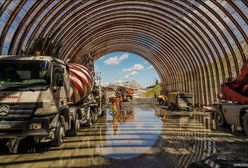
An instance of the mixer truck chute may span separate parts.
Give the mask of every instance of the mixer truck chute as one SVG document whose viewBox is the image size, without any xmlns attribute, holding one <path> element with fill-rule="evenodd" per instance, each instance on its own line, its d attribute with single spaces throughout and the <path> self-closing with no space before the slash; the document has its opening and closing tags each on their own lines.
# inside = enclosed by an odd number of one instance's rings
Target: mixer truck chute
<svg viewBox="0 0 248 168">
<path fill-rule="evenodd" d="M 97 121 L 97 115 L 101 115 L 102 111 L 101 107 L 103 102 L 99 103 L 101 95 L 100 89 L 100 85 L 96 85 L 95 81 L 91 72 L 86 68 L 79 64 L 67 64 L 63 61 L 49 56 L 4 56 L 0 58 L 0 65 L 1 69 L 0 74 L 0 143 L 5 141 L 10 153 L 16 153 L 19 141 L 27 137 L 31 137 L 37 142 L 50 142 L 57 147 L 62 144 L 65 135 L 77 135 L 80 125 L 85 124 L 90 126 Z"/>
</svg>

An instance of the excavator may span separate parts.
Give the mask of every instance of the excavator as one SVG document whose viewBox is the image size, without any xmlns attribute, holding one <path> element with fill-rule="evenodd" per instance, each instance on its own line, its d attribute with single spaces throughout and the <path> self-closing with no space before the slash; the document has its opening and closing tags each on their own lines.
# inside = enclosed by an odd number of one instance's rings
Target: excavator
<svg viewBox="0 0 248 168">
<path fill-rule="evenodd" d="M 227 81 L 222 84 L 221 83 L 220 93 L 216 96 L 220 99 L 220 103 L 216 103 L 215 106 L 215 111 L 211 114 L 214 119 L 217 128 L 218 127 L 229 127 L 233 125 L 237 127 L 241 127 L 244 131 L 247 136 L 248 136 L 248 61 L 246 61 L 241 69 L 241 71 L 239 75 L 238 75 L 236 79 L 230 79 L 232 78 L 227 79 Z"/>
</svg>

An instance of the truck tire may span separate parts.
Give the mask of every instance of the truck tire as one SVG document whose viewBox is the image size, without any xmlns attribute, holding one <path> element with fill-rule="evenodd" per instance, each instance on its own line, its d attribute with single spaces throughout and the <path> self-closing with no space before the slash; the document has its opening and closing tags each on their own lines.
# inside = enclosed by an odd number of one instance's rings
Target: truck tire
<svg viewBox="0 0 248 168">
<path fill-rule="evenodd" d="M 159 105 L 164 105 L 164 100 L 160 99 L 159 101 Z"/>
<path fill-rule="evenodd" d="M 28 137 L 21 139 L 18 147 L 18 153 L 35 153 L 36 151 L 36 146 L 37 144 L 35 142 L 34 137 Z"/>
<path fill-rule="evenodd" d="M 98 117 L 98 108 L 93 108 L 95 109 L 91 111 L 92 115 L 92 122 L 94 125 L 97 121 Z"/>
<path fill-rule="evenodd" d="M 102 112 L 100 116 L 102 117 L 106 116 L 107 106 L 106 104 L 102 104 Z"/>
<path fill-rule="evenodd" d="M 57 147 L 61 145 L 62 145 L 64 136 L 65 136 L 65 129 L 63 125 L 62 124 L 63 117 L 61 117 L 61 118 L 58 122 L 58 124 L 55 131 L 55 137 L 52 143 L 52 146 L 56 146 Z"/>
<path fill-rule="evenodd" d="M 101 117 L 105 117 L 106 115 L 106 109 L 102 111 Z"/>
<path fill-rule="evenodd" d="M 131 101 L 130 97 L 125 98 L 128 99 L 125 101 L 130 102 Z"/>
<path fill-rule="evenodd" d="M 175 111 L 175 108 L 174 104 L 171 103 L 171 105 L 170 103 L 168 109 L 172 111 Z"/>
<path fill-rule="evenodd" d="M 247 114 L 243 116 L 243 128 L 245 135 L 247 135 L 248 137 L 248 114 Z"/>
<path fill-rule="evenodd" d="M 94 122 L 93 121 L 95 113 L 94 112 L 91 108 L 90 110 L 90 118 L 87 120 L 86 125 L 86 126 L 90 128 L 93 126 Z"/>
<path fill-rule="evenodd" d="M 71 128 L 69 132 L 68 133 L 69 136 L 77 136 L 80 128 L 80 123 L 77 112 L 75 115 L 75 117 L 71 122 Z"/>
<path fill-rule="evenodd" d="M 7 145 L 8 141 L 8 139 L 0 139 L 0 154 L 3 153 L 7 153 L 8 151 Z"/>
<path fill-rule="evenodd" d="M 214 117 L 214 121 L 217 128 L 221 128 L 219 127 L 225 128 L 229 126 L 229 124 L 227 124 L 227 123 L 224 116 L 222 112 L 218 111 L 215 111 Z"/>
</svg>

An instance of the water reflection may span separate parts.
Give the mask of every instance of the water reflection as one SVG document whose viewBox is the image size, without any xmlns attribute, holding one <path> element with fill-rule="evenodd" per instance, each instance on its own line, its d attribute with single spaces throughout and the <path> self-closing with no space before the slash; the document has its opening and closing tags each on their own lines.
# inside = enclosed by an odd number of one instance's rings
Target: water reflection
<svg viewBox="0 0 248 168">
<path fill-rule="evenodd" d="M 129 106 L 124 106 L 122 111 L 118 111 L 115 116 L 109 111 L 106 118 L 102 118 L 91 128 L 83 128 L 77 137 L 69 137 L 65 139 L 65 143 L 60 147 L 46 147 L 41 150 L 36 150 L 36 153 L 11 155 L 4 154 L 0 156 L 0 167 L 11 166 L 20 168 L 33 167 L 112 167 L 116 168 L 127 167 L 148 167 L 152 168 L 173 167 L 187 167 L 193 162 L 203 160 L 207 163 L 215 162 L 221 165 L 217 160 L 232 160 L 232 163 L 239 161 L 245 162 L 248 157 L 248 140 L 242 132 L 231 133 L 227 130 L 215 131 L 208 113 L 196 112 L 192 113 L 184 112 L 174 112 L 168 111 L 158 108 L 150 100 L 140 99 L 136 104 Z"/>
<path fill-rule="evenodd" d="M 127 121 L 130 120 L 134 120 L 134 117 L 135 115 L 133 111 L 122 110 L 121 108 L 121 110 L 116 112 L 115 114 L 111 114 L 113 118 L 112 117 L 113 124 L 112 124 L 113 126 L 113 130 L 115 136 L 118 132 L 118 123 L 123 124 Z"/>
<path fill-rule="evenodd" d="M 248 163 L 248 154 L 246 150 L 248 149 L 248 138 L 243 135 L 242 132 L 235 131 L 230 134 L 231 130 L 217 130 L 212 119 L 211 118 L 209 113 L 196 112 L 192 113 L 177 112 L 173 112 L 164 110 L 160 110 L 155 114 L 163 120 L 164 116 L 166 116 L 166 120 L 164 120 L 163 131 L 155 145 L 158 155 L 162 162 L 168 165 L 168 167 L 205 167 L 214 165 L 218 167 L 232 167 L 236 163 Z"/>
<path fill-rule="evenodd" d="M 157 139 L 161 132 L 162 126 L 163 124 L 159 118 L 153 118 L 155 112 L 154 109 L 147 110 L 143 110 L 137 107 L 136 107 L 132 109 L 126 109 L 120 110 L 113 116 L 112 113 L 108 113 L 107 118 L 106 142 L 106 146 L 104 148 L 98 149 L 98 152 L 107 157 L 118 159 L 122 158 L 126 159 L 129 158 L 133 158 L 146 153 L 153 153 L 151 148 Z"/>
</svg>

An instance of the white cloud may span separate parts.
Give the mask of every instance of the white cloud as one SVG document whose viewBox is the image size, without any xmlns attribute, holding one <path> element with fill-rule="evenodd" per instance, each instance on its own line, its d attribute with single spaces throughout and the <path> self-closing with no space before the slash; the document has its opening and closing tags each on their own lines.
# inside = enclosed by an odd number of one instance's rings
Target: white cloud
<svg viewBox="0 0 248 168">
<path fill-rule="evenodd" d="M 123 69 L 123 72 L 138 71 L 140 71 L 144 69 L 144 66 L 141 64 L 135 64 L 133 67 L 129 68 Z"/>
<path fill-rule="evenodd" d="M 151 70 L 155 68 L 151 65 L 151 66 L 148 67 L 147 70 Z"/>
<path fill-rule="evenodd" d="M 104 61 L 105 64 L 110 65 L 116 65 L 120 63 L 120 62 L 117 56 L 116 57 L 112 57 Z"/>
<path fill-rule="evenodd" d="M 124 53 L 126 54 L 122 54 L 119 58 L 120 61 L 128 58 L 128 54 Z"/>
<path fill-rule="evenodd" d="M 122 60 L 124 60 L 128 58 L 128 54 L 121 54 L 123 55 L 108 58 L 108 59 L 103 62 L 107 65 L 116 65 L 120 64 Z"/>
<path fill-rule="evenodd" d="M 118 81 L 114 81 L 114 83 L 122 83 L 124 81 L 120 80 L 116 80 Z"/>
<path fill-rule="evenodd" d="M 125 79 L 131 78 L 137 75 L 139 73 L 136 71 L 131 71 L 130 73 L 125 76 Z"/>
</svg>

